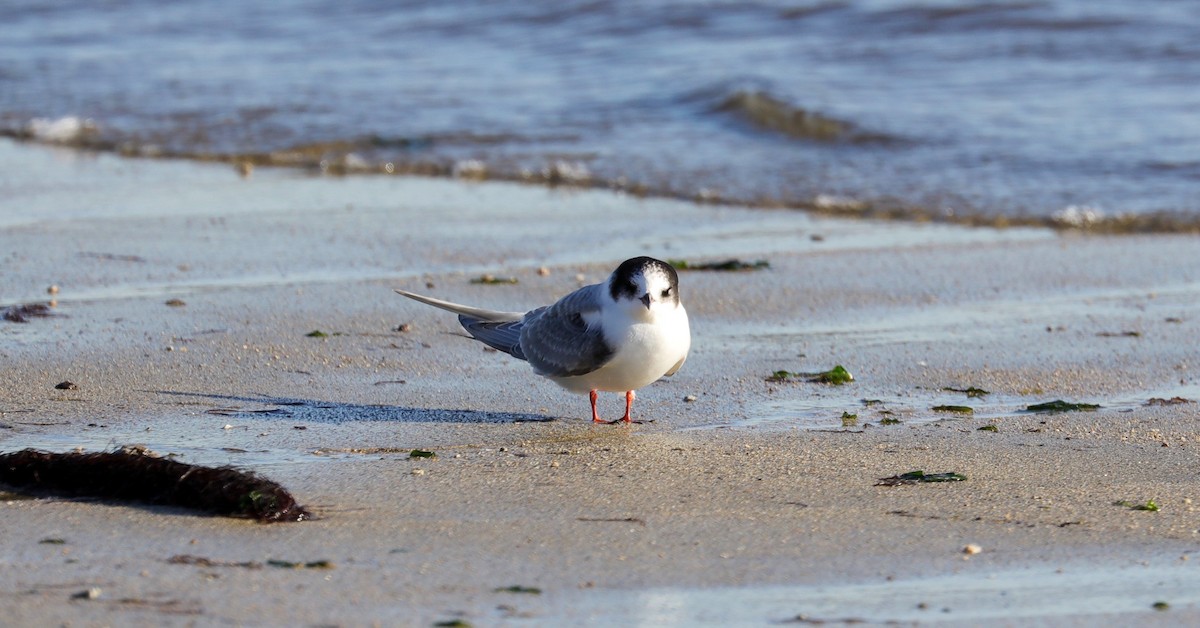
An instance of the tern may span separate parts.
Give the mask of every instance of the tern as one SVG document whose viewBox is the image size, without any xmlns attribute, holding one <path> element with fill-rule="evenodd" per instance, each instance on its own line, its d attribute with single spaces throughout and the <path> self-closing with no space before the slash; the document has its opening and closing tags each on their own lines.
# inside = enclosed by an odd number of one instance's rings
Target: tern
<svg viewBox="0 0 1200 628">
<path fill-rule="evenodd" d="M 551 305 L 539 307 L 524 313 L 495 311 L 463 305 L 397 289 L 397 293 L 420 302 L 458 314 L 460 324 L 475 339 L 530 364 L 534 372 L 572 392 L 589 394 L 594 423 L 632 423 L 631 412 L 635 391 L 663 377 L 675 374 L 686 361 L 691 342 L 688 316 L 680 298 L 677 271 L 668 263 L 645 256 L 629 259 L 620 264 L 604 282 L 581 287 Z M 598 392 L 625 392 L 625 416 L 613 421 L 602 421 L 597 411 Z"/>
</svg>

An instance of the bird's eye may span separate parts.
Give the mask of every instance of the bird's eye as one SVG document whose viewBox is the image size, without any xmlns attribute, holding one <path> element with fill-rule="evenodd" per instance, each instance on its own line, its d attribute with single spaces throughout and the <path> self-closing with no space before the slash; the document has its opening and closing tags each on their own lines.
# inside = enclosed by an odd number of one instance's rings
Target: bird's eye
<svg viewBox="0 0 1200 628">
<path fill-rule="evenodd" d="M 667 288 L 667 289 L 662 290 L 661 295 L 662 298 L 669 298 L 671 295 L 671 288 Z"/>
</svg>

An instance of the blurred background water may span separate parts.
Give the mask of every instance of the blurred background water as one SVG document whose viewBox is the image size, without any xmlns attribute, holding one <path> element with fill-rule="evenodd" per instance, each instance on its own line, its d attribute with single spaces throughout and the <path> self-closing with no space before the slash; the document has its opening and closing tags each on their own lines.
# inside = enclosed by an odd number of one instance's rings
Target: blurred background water
<svg viewBox="0 0 1200 628">
<path fill-rule="evenodd" d="M 16 0 L 0 6 L 0 135 L 127 153 L 291 165 L 341 173 L 411 172 L 609 186 L 645 193 L 873 215 L 1010 222 L 1088 223 L 1133 218 L 1133 229 L 1196 230 L 1200 221 L 1200 3 L 1183 0 L 1056 0 L 1010 1 L 822 0 L 767 2 L 573 0 L 556 2 L 322 0 L 159 2 L 140 0 L 38 2 Z"/>
</svg>

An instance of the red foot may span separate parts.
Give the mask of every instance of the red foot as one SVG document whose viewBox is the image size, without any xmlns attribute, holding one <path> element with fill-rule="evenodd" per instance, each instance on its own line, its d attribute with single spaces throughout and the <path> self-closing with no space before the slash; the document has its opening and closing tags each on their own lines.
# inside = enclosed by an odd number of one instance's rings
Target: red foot
<svg viewBox="0 0 1200 628">
<path fill-rule="evenodd" d="M 598 416 L 597 407 L 598 391 L 594 389 L 589 394 L 593 419 L 593 423 L 610 423 L 603 420 Z"/>
<path fill-rule="evenodd" d="M 608 424 L 625 423 L 635 423 L 631 418 L 631 409 L 633 402 L 636 397 L 635 392 L 631 390 L 626 392 L 626 407 L 624 417 L 611 421 L 602 420 L 598 415 L 597 406 L 598 390 L 591 390 L 589 395 L 594 423 Z"/>
<path fill-rule="evenodd" d="M 631 423 L 632 421 L 630 413 L 633 402 L 636 396 L 633 390 L 626 391 L 626 407 L 624 416 L 620 420 L 626 423 Z"/>
</svg>

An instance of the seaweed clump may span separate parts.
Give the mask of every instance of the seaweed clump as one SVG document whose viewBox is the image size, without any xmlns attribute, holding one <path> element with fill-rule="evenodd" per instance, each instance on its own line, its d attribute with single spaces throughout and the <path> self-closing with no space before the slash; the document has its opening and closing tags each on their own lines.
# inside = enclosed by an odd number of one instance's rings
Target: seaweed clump
<svg viewBox="0 0 1200 628">
<path fill-rule="evenodd" d="M 766 269 L 770 267 L 768 260 L 757 260 L 752 263 L 735 258 L 724 260 L 725 261 L 701 263 L 689 262 L 683 259 L 674 259 L 668 260 L 669 264 L 679 271 L 712 271 L 733 272 L 752 271 Z"/>
<path fill-rule="evenodd" d="M 1054 400 L 1054 401 L 1026 406 L 1026 412 L 1041 413 L 1057 413 L 1075 411 L 1093 411 L 1098 409 L 1102 406 L 1095 404 L 1068 402 L 1061 400 Z"/>
<path fill-rule="evenodd" d="M 942 412 L 962 414 L 973 414 L 974 411 L 972 407 L 961 405 L 938 405 L 931 408 L 934 412 Z"/>
<path fill-rule="evenodd" d="M 7 321 L 15 323 L 28 323 L 30 318 L 46 318 L 54 316 L 50 305 L 39 303 L 23 304 L 9 306 L 0 308 L 0 317 Z"/>
<path fill-rule="evenodd" d="M 264 523 L 307 520 L 312 516 L 279 484 L 251 473 L 230 467 L 208 467 L 183 463 L 151 455 L 139 448 L 127 448 L 120 451 L 97 453 L 54 453 L 29 449 L 0 455 L 0 483 L 21 491 L 65 497 L 85 497 L 187 508 L 218 515 L 250 518 Z"/>
<path fill-rule="evenodd" d="M 836 385 L 842 385 L 855 380 L 853 375 L 841 365 L 836 365 L 832 370 L 814 373 L 791 372 L 786 370 L 778 370 L 763 380 L 772 383 L 783 383 L 793 381 L 799 378 L 804 378 L 806 382 Z"/>
<path fill-rule="evenodd" d="M 519 280 L 515 277 L 500 277 L 490 274 L 485 274 L 470 280 L 470 284 L 487 285 L 503 285 L 518 284 Z"/>
<path fill-rule="evenodd" d="M 933 483 L 965 481 L 967 478 L 963 475 L 955 472 L 933 473 L 926 473 L 921 470 L 917 470 L 885 478 L 880 478 L 875 485 L 878 486 L 894 486 L 924 483 Z"/>
<path fill-rule="evenodd" d="M 852 123 L 798 107 L 769 93 L 761 91 L 738 91 L 717 106 L 717 111 L 729 113 L 758 128 L 782 134 L 795 139 L 821 142 L 878 143 L 892 143 L 897 139 L 881 133 L 864 131 Z"/>
</svg>

